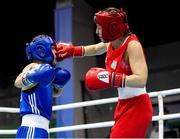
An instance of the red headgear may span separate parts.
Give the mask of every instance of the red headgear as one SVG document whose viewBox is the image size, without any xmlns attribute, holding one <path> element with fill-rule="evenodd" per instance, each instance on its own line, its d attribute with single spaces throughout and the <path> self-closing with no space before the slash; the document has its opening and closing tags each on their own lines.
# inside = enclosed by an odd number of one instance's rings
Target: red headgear
<svg viewBox="0 0 180 139">
<path fill-rule="evenodd" d="M 129 32 L 129 28 L 127 20 L 127 16 L 125 12 L 121 8 L 120 10 L 115 8 L 109 8 L 102 11 L 97 12 L 95 15 L 95 22 L 101 26 L 102 28 L 102 38 L 106 41 L 113 41 L 117 39 L 117 38 L 121 38 L 125 33 Z"/>
</svg>

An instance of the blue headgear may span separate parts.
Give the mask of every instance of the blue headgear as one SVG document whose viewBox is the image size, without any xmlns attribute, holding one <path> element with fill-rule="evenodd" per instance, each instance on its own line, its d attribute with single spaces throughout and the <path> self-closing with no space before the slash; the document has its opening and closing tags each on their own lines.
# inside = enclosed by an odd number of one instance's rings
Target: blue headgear
<svg viewBox="0 0 180 139">
<path fill-rule="evenodd" d="M 37 37 L 33 38 L 33 40 L 29 43 L 27 45 L 26 50 L 26 54 L 29 61 L 32 62 L 34 60 L 38 60 L 52 64 L 53 60 L 54 60 L 54 56 L 52 50 L 52 46 L 57 44 L 55 42 L 51 37 L 50 37 L 47 35 L 38 35 Z"/>
</svg>

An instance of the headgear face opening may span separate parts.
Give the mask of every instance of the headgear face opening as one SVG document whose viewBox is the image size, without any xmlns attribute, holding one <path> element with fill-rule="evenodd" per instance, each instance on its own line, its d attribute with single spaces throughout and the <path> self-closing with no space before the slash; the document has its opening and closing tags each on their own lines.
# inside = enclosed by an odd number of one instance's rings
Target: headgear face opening
<svg viewBox="0 0 180 139">
<path fill-rule="evenodd" d="M 52 50 L 52 46 L 54 46 L 56 44 L 54 40 L 50 37 L 46 35 L 38 35 L 37 37 L 33 38 L 33 40 L 29 43 L 27 45 L 26 50 L 26 54 L 29 61 L 32 62 L 34 60 L 38 60 L 49 63 L 50 64 L 52 64 L 54 59 L 54 56 Z"/>
<path fill-rule="evenodd" d="M 95 22 L 101 26 L 102 28 L 102 38 L 106 41 L 113 41 L 117 39 L 118 38 L 120 38 L 125 35 L 125 33 L 129 32 L 129 28 L 127 20 L 127 16 L 125 12 L 121 8 L 120 10 L 115 8 L 107 8 L 107 9 L 100 11 L 95 14 Z"/>
</svg>

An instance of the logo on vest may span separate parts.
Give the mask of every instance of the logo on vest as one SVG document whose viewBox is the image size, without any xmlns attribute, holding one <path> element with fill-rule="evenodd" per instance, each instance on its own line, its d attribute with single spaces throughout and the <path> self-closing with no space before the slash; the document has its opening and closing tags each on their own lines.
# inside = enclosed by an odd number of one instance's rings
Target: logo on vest
<svg viewBox="0 0 180 139">
<path fill-rule="evenodd" d="M 117 63 L 117 61 L 113 60 L 112 64 L 111 62 L 111 67 L 112 69 L 116 69 Z"/>
<path fill-rule="evenodd" d="M 106 83 L 109 83 L 109 75 L 107 71 L 105 71 L 98 73 L 97 76 L 98 79 Z"/>
</svg>

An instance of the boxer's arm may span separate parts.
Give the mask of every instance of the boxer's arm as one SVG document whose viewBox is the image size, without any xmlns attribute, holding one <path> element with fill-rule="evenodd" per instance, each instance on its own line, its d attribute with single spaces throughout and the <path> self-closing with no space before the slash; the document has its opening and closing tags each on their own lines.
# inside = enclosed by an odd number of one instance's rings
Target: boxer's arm
<svg viewBox="0 0 180 139">
<path fill-rule="evenodd" d="M 84 46 L 84 52 L 85 50 L 84 55 L 85 56 L 89 56 L 100 55 L 106 52 L 107 50 L 107 45 L 109 44 L 105 43 L 101 42 L 101 43 L 94 44 L 92 45 L 88 45 Z"/>
<path fill-rule="evenodd" d="M 55 84 L 52 84 L 53 93 L 53 97 L 57 97 L 61 96 L 63 89 L 62 87 L 59 88 L 58 86 L 57 88 Z"/>
<path fill-rule="evenodd" d="M 131 75 L 126 77 L 126 85 L 130 87 L 144 87 L 146 84 L 148 76 L 148 70 L 146 60 L 145 58 L 143 49 L 140 43 L 136 41 L 131 41 L 128 46 L 127 50 L 127 54 L 129 59 L 129 63 L 131 67 L 131 69 L 133 74 Z"/>
<path fill-rule="evenodd" d="M 62 44 L 61 42 L 56 45 L 56 56 L 57 61 L 61 61 L 65 59 L 66 58 L 72 57 L 76 57 L 91 56 L 100 55 L 106 52 L 107 50 L 107 48 L 108 44 L 106 43 L 101 42 L 101 43 L 91 45 L 81 46 L 75 46 L 71 44 L 63 43 Z"/>
<path fill-rule="evenodd" d="M 25 68 L 22 73 L 18 76 L 15 82 L 15 86 L 19 88 L 22 88 L 22 90 L 26 90 L 31 88 L 38 84 L 44 86 L 45 86 L 52 82 L 55 76 L 55 71 L 53 67 L 48 64 L 37 64 L 36 66 L 28 68 Z"/>
<path fill-rule="evenodd" d="M 29 69 L 34 67 L 37 66 L 37 63 L 31 63 L 29 64 L 28 64 L 16 78 L 14 84 L 14 86 L 18 88 L 22 88 L 24 90 L 34 87 L 36 85 L 38 84 L 33 84 L 29 86 L 24 85 L 24 83 L 22 81 L 23 76 L 29 71 Z"/>
<path fill-rule="evenodd" d="M 28 84 L 29 81 L 31 83 L 37 83 L 42 86 L 45 86 L 51 83 L 52 83 L 53 79 L 54 81 L 55 75 L 56 73 L 54 68 L 49 64 L 37 64 L 39 65 L 34 68 L 30 69 L 22 80 L 24 81 L 22 81 L 26 86 L 26 82 Z M 28 82 L 27 81 L 25 80 L 28 80 Z"/>
</svg>

